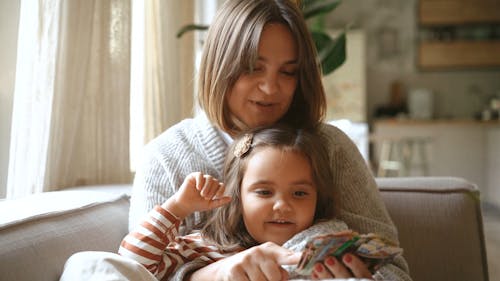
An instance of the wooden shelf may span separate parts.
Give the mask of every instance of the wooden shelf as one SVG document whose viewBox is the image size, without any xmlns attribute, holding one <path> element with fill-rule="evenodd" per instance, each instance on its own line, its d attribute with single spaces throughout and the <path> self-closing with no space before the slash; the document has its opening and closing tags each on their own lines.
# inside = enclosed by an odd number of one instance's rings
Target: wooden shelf
<svg viewBox="0 0 500 281">
<path fill-rule="evenodd" d="M 449 25 L 466 24 L 483 23 L 487 22 L 492 23 L 500 23 L 500 0 L 419 0 L 419 21 L 421 25 Z"/>
<path fill-rule="evenodd" d="M 440 69 L 444 68 L 448 69 L 453 68 L 468 68 L 491 67 L 500 67 L 500 40 L 496 40 L 494 41 L 462 41 L 440 42 L 421 42 L 419 46 L 419 51 L 418 64 L 421 69 Z"/>
</svg>

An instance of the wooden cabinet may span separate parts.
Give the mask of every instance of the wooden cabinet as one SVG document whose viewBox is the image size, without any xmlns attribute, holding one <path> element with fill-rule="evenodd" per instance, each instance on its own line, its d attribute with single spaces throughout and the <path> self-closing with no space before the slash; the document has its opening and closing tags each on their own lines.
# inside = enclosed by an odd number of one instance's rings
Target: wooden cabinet
<svg viewBox="0 0 500 281">
<path fill-rule="evenodd" d="M 439 34 L 430 38 L 419 38 L 418 57 L 417 62 L 419 67 L 424 70 L 500 67 L 500 0 L 419 0 L 418 11 L 418 22 L 420 30 L 425 30 L 427 34 Z M 444 31 L 444 37 L 440 35 Z"/>
<path fill-rule="evenodd" d="M 421 25 L 449 25 L 492 22 L 500 22 L 500 0 L 419 0 L 419 20 Z"/>
<path fill-rule="evenodd" d="M 420 42 L 419 51 L 419 63 L 420 67 L 427 69 L 474 68 L 477 67 L 495 67 L 500 66 L 500 40 L 496 41 L 460 41 L 438 42 L 433 41 L 427 42 Z"/>
</svg>

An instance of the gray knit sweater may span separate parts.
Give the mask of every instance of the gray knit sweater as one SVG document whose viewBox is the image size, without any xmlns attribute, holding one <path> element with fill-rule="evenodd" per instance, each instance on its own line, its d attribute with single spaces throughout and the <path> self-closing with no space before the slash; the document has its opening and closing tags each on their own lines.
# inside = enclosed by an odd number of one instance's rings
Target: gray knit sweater
<svg viewBox="0 0 500 281">
<path fill-rule="evenodd" d="M 186 119 L 170 128 L 146 145 L 141 162 L 137 169 L 132 192 L 129 220 L 129 230 L 139 223 L 155 205 L 161 204 L 173 195 L 184 179 L 190 172 L 199 171 L 223 180 L 222 175 L 225 154 L 227 149 L 227 145 L 219 131 L 210 122 L 203 113 L 193 119 Z M 348 227 L 360 233 L 377 233 L 397 242 L 397 231 L 388 214 L 375 183 L 373 176 L 355 145 L 343 132 L 333 126 L 325 124 L 321 129 L 329 141 L 331 163 L 329 168 L 333 171 L 332 185 L 337 196 L 340 210 L 336 217 L 346 223 Z M 395 261 L 394 269 L 400 277 L 395 280 L 412 280 L 407 276 L 408 268 L 406 262 L 402 259 Z M 198 213 L 185 220 L 181 233 L 188 233 L 192 228 L 193 224 L 202 219 Z M 185 272 L 191 268 L 187 265 Z"/>
</svg>

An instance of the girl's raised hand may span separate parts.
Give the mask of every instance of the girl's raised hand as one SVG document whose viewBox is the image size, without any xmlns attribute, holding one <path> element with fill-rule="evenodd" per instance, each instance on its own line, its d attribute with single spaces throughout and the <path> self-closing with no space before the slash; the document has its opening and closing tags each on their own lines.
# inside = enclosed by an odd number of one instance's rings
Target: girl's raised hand
<svg viewBox="0 0 500 281">
<path fill-rule="evenodd" d="M 232 197 L 223 196 L 225 189 L 224 184 L 220 182 L 216 179 L 209 175 L 205 175 L 199 172 L 194 172 L 187 176 L 177 192 L 165 202 L 162 206 L 181 219 L 182 219 L 194 212 L 199 211 L 204 211 L 219 207 L 230 202 Z"/>
</svg>

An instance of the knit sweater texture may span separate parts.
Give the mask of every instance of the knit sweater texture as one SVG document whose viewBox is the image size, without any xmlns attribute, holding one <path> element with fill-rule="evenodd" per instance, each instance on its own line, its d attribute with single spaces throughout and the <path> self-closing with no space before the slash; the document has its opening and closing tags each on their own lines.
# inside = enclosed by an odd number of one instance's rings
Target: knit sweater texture
<svg viewBox="0 0 500 281">
<path fill-rule="evenodd" d="M 129 230 L 133 229 L 156 205 L 160 205 L 175 193 L 189 173 L 197 171 L 214 176 L 215 178 L 223 180 L 222 174 L 225 155 L 228 146 L 219 131 L 207 118 L 203 113 L 192 119 L 186 119 L 171 127 L 145 146 L 143 156 L 136 172 L 133 186 L 129 219 Z M 336 127 L 328 124 L 323 124 L 320 131 L 328 142 L 330 161 L 329 167 L 324 167 L 331 169 L 333 176 L 331 184 L 338 206 L 337 218 L 346 223 L 349 228 L 360 233 L 376 233 L 398 243 L 397 231 L 384 205 L 372 174 L 356 146 L 348 136 Z M 409 270 L 403 258 L 394 261 L 394 267 L 400 277 L 395 280 L 411 280 L 407 274 Z M 180 230 L 181 234 L 189 233 L 195 224 L 204 219 L 196 213 L 186 219 Z"/>
</svg>

